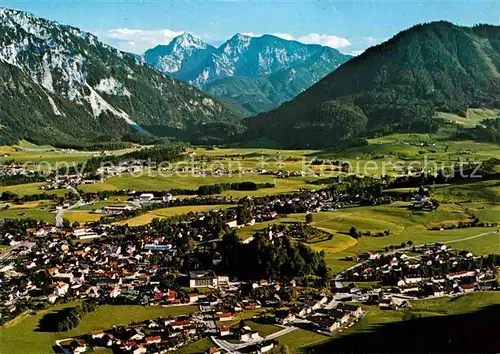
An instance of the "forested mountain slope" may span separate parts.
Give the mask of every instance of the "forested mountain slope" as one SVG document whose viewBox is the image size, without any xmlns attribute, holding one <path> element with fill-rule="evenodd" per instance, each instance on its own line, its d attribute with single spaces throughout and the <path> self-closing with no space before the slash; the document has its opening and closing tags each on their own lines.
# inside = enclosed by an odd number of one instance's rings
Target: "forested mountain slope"
<svg viewBox="0 0 500 354">
<path fill-rule="evenodd" d="M 130 55 L 103 44 L 91 34 L 19 11 L 0 8 L 0 130 L 0 145 L 10 143 L 24 138 L 37 143 L 71 144 L 77 142 L 99 141 L 118 139 L 135 128 L 159 135 L 165 135 L 189 139 L 207 124 L 234 121 L 240 117 L 236 113 L 206 94 L 184 82 L 167 77 Z"/>
<path fill-rule="evenodd" d="M 457 26 L 446 22 L 436 22 L 416 26 L 400 33 L 387 42 L 369 49 L 361 55 L 349 61 L 293 100 L 272 111 L 246 121 L 249 128 L 246 139 L 269 139 L 276 140 L 288 146 L 312 146 L 319 147 L 330 146 L 372 133 L 384 133 L 394 131 L 430 131 L 436 127 L 435 110 L 464 114 L 468 107 L 500 107 L 500 26 L 481 25 L 470 28 Z"/>
</svg>

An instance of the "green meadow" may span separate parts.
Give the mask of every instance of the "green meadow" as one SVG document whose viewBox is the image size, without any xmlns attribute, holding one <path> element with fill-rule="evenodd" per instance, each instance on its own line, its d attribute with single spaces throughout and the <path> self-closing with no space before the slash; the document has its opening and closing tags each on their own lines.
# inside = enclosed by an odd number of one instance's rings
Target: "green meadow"
<svg viewBox="0 0 500 354">
<path fill-rule="evenodd" d="M 149 212 L 145 214 L 118 222 L 117 224 L 122 225 L 136 226 L 145 225 L 149 223 L 156 218 L 166 218 L 171 217 L 176 215 L 180 215 L 187 214 L 191 212 L 195 213 L 200 212 L 204 212 L 212 210 L 212 209 L 217 210 L 227 208 L 233 205 L 195 205 L 193 206 L 185 206 L 173 207 L 158 209 Z"/>
<path fill-rule="evenodd" d="M 489 119 L 494 119 L 500 114 L 500 110 L 490 109 L 472 108 L 467 110 L 465 117 L 450 113 L 440 112 L 438 113 L 438 117 L 445 120 L 457 123 L 465 127 L 470 128 L 475 126 L 479 124 L 484 120 Z"/>
<path fill-rule="evenodd" d="M 49 222 L 53 222 L 55 217 L 53 202 L 51 201 L 37 201 L 35 202 L 27 202 L 22 204 L 4 203 L 0 202 L 0 220 L 7 218 L 19 219 L 24 218 L 32 218 Z"/>
<path fill-rule="evenodd" d="M 82 151 L 57 149 L 49 145 L 36 145 L 24 140 L 13 146 L 0 146 L 0 164 L 12 159 L 17 163 L 24 165 L 29 169 L 46 172 L 51 169 L 61 168 L 78 164 L 86 161 L 93 156 L 98 156 L 101 152 Z M 128 149 L 109 151 L 105 153 L 119 155 L 135 150 L 141 147 L 133 147 Z"/>
<path fill-rule="evenodd" d="M 411 240 L 415 245 L 429 243 L 454 241 L 449 245 L 457 249 L 466 249 L 478 255 L 500 252 L 500 234 L 496 234 L 497 228 L 478 228 L 458 229 L 442 231 L 430 231 L 428 227 L 448 222 L 469 218 L 471 214 L 470 209 L 464 206 L 455 204 L 445 204 L 440 206 L 437 211 L 429 212 L 414 212 L 410 210 L 408 203 L 395 203 L 391 205 L 368 207 L 357 207 L 340 209 L 336 212 L 324 212 L 314 213 L 312 225 L 335 235 L 331 240 L 307 244 L 317 251 L 323 250 L 328 264 L 334 271 L 340 271 L 354 264 L 355 262 L 343 260 L 347 257 L 352 257 L 370 251 L 384 251 L 385 247 L 405 243 Z M 270 223 L 264 222 L 238 229 L 238 235 L 243 239 L 250 237 L 257 231 L 265 229 Z M 356 239 L 349 236 L 349 229 L 353 226 L 364 233 L 369 231 L 373 234 L 389 230 L 391 235 L 382 237 L 366 236 Z M 273 223 L 305 222 L 305 214 L 294 214 L 286 218 L 274 220 Z M 498 216 L 492 212 L 484 221 L 494 222 Z M 470 239 L 469 238 L 485 232 L 493 232 L 493 234 Z"/>
<path fill-rule="evenodd" d="M 94 312 L 87 315 L 80 323 L 78 327 L 68 332 L 61 333 L 55 332 L 42 332 L 38 330 L 39 321 L 45 314 L 59 310 L 66 307 L 74 306 L 77 303 L 69 303 L 56 306 L 48 310 L 41 311 L 35 315 L 26 314 L 0 328 L 0 353 L 17 354 L 29 354 L 33 353 L 40 354 L 53 354 L 52 346 L 56 344 L 54 341 L 88 333 L 93 330 L 108 329 L 116 325 L 125 325 L 131 322 L 161 317 L 176 316 L 190 313 L 197 310 L 196 306 L 159 307 L 148 306 L 150 307 L 126 305 L 107 305 L 101 306 Z"/>
<path fill-rule="evenodd" d="M 28 195 L 39 194 L 45 192 L 51 194 L 55 194 L 59 196 L 63 196 L 67 193 L 67 189 L 50 190 L 52 191 L 45 191 L 40 188 L 45 184 L 42 183 L 26 183 L 28 184 L 23 184 L 8 186 L 0 186 L 0 194 L 7 191 L 21 196 Z"/>
<path fill-rule="evenodd" d="M 209 348 L 215 347 L 214 343 L 208 338 L 203 338 L 199 340 L 181 348 L 176 352 L 179 354 L 200 354 L 205 353 L 205 351 Z"/>
<path fill-rule="evenodd" d="M 268 175 L 244 174 L 240 175 L 236 174 L 232 175 L 214 176 L 199 176 L 189 175 L 186 171 L 185 175 L 177 175 L 166 172 L 150 171 L 137 176 L 130 174 L 125 174 L 118 176 L 111 177 L 101 183 L 85 185 L 80 188 L 85 192 L 95 192 L 103 190 L 122 190 L 127 189 L 136 190 L 159 191 L 166 191 L 172 189 L 196 189 L 200 186 L 222 183 L 252 182 L 259 183 L 274 183 L 277 187 L 271 188 L 260 189 L 256 191 L 224 191 L 224 195 L 244 196 L 249 195 L 254 196 L 258 196 L 296 191 L 301 188 L 318 188 L 322 186 L 311 185 L 306 183 L 312 178 L 301 177 L 279 178 Z"/>
</svg>

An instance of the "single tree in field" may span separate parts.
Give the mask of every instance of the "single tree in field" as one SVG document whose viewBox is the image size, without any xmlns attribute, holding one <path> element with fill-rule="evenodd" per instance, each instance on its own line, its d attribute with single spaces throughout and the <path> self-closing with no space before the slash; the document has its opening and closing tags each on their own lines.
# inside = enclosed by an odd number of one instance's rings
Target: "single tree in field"
<svg viewBox="0 0 500 354">
<path fill-rule="evenodd" d="M 313 222 L 313 215 L 314 214 L 310 213 L 306 215 L 305 220 L 306 218 L 306 223 L 310 224 L 311 223 Z"/>
</svg>

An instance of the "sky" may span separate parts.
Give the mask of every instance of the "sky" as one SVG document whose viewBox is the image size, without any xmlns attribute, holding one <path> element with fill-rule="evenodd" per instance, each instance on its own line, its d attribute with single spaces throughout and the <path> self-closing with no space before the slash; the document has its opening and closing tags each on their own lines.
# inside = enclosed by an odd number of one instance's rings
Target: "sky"
<svg viewBox="0 0 500 354">
<path fill-rule="evenodd" d="M 146 1 L 132 0 L 50 0 L 12 1 L 0 0 L 0 6 L 31 12 L 39 16 L 77 27 L 95 34 L 104 42 L 125 51 L 141 54 L 146 50 L 160 44 L 168 44 L 172 38 L 183 32 L 190 32 L 216 47 L 237 33 L 252 35 L 273 34 L 283 38 L 296 40 L 306 43 L 321 44 L 336 48 L 342 52 L 356 55 L 371 46 L 382 42 L 414 24 L 439 20 L 446 20 L 461 25 L 470 26 L 479 23 L 500 24 L 500 0 L 462 0 L 420 1 L 394 0 L 390 1 L 370 0 L 335 1 L 331 0 L 285 0 L 204 0 L 190 1 L 172 0 L 168 1 L 150 0 Z"/>
</svg>

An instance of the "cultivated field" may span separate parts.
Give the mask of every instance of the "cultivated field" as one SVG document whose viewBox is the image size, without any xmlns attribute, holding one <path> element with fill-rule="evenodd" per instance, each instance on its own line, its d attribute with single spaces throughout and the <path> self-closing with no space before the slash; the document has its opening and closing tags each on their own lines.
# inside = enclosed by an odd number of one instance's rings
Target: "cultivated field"
<svg viewBox="0 0 500 354">
<path fill-rule="evenodd" d="M 205 212 L 213 209 L 217 210 L 230 207 L 233 205 L 199 205 L 197 206 L 186 206 L 172 207 L 154 210 L 145 214 L 129 219 L 118 222 L 117 224 L 122 225 L 137 226 L 144 225 L 149 223 L 155 218 L 166 218 L 171 217 L 177 215 L 187 214 L 191 212 L 195 213 L 200 212 Z"/>
<path fill-rule="evenodd" d="M 300 177 L 284 178 L 275 178 L 269 175 L 259 175 L 253 174 L 214 176 L 196 176 L 188 175 L 183 177 L 181 176 L 163 174 L 156 171 L 152 171 L 139 176 L 135 176 L 128 174 L 112 177 L 102 183 L 91 184 L 80 187 L 85 192 L 95 192 L 105 190 L 125 190 L 123 189 L 154 191 L 167 191 L 171 189 L 196 189 L 200 186 L 222 183 L 252 182 L 259 183 L 275 183 L 277 187 L 261 189 L 256 191 L 227 191 L 223 193 L 224 195 L 245 196 L 249 195 L 254 196 L 259 196 L 271 194 L 276 194 L 295 191 L 305 187 L 312 189 L 321 187 L 319 186 L 307 184 L 307 181 L 313 180 L 313 178 Z"/>
<path fill-rule="evenodd" d="M 103 151 L 81 151 L 66 149 L 57 149 L 52 146 L 47 145 L 45 146 L 32 144 L 24 140 L 13 146 L 0 146 L 0 164 L 12 160 L 32 170 L 38 170 L 46 172 L 50 169 L 58 167 L 64 167 L 78 164 L 87 160 L 91 157 L 100 155 Z M 136 150 L 141 147 L 137 146 L 132 148 L 104 152 L 119 155 Z"/>
<path fill-rule="evenodd" d="M 45 192 L 39 188 L 44 185 L 42 183 L 30 183 L 26 184 L 22 184 L 9 186 L 0 186 L 0 194 L 7 191 L 16 194 L 20 196 L 27 195 L 39 194 Z M 57 190 L 47 191 L 47 193 L 52 194 L 56 194 L 59 196 L 64 196 L 68 190 L 62 189 Z"/>
</svg>

